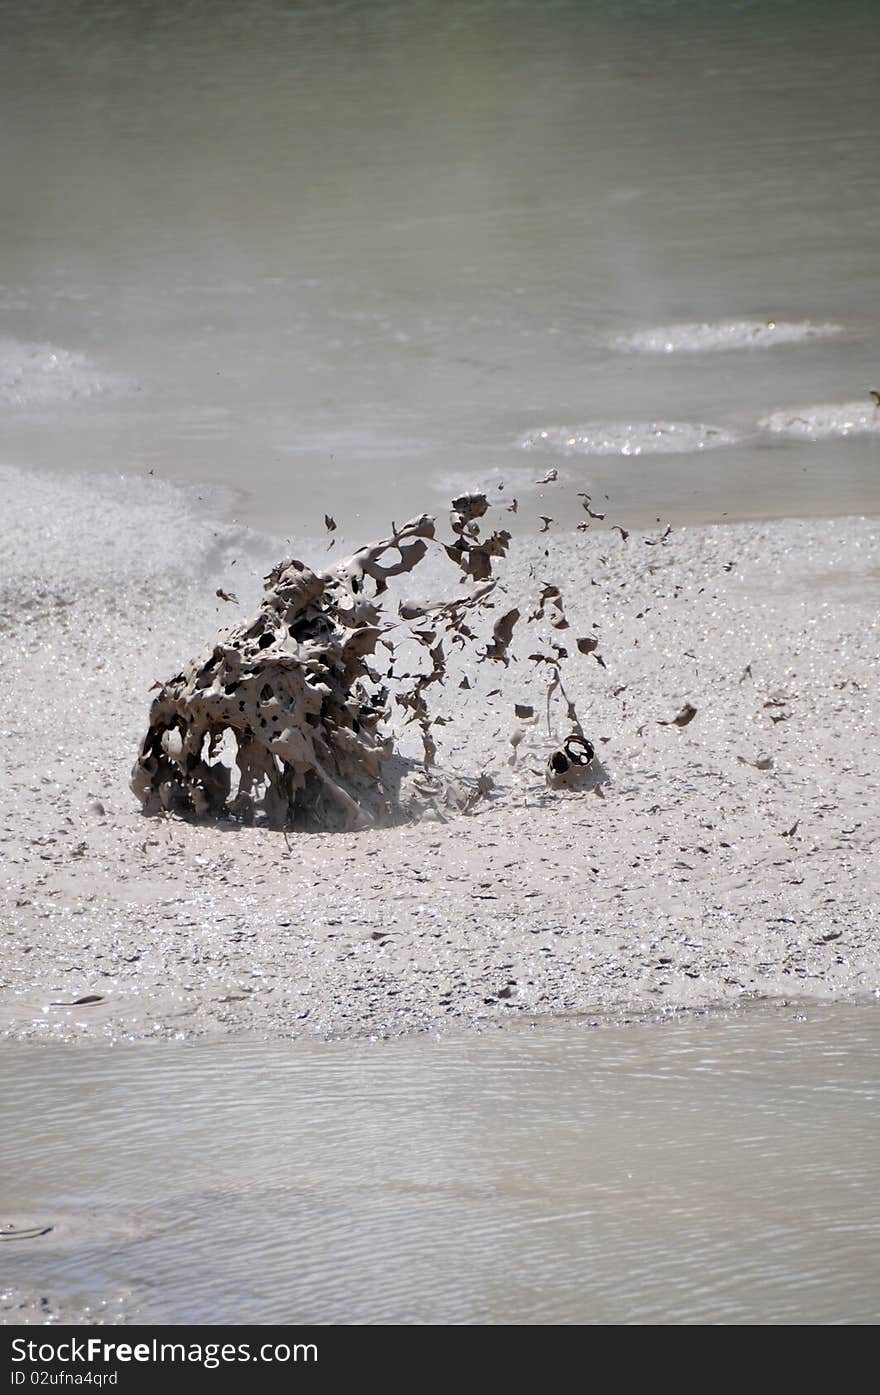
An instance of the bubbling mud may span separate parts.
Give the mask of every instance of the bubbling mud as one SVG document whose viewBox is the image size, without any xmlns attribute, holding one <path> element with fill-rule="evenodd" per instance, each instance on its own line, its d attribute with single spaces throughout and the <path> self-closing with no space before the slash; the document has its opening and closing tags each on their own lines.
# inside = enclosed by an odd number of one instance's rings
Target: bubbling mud
<svg viewBox="0 0 880 1395">
<path fill-rule="evenodd" d="M 686 323 L 640 329 L 628 334 L 618 335 L 611 339 L 610 346 L 622 352 L 654 354 L 697 353 L 771 347 L 782 344 L 796 344 L 834 336 L 842 332 L 842 326 L 833 323 L 789 322 L 770 320 L 736 320 Z"/>
<path fill-rule="evenodd" d="M 85 354 L 66 350 L 52 344 L 23 342 L 3 338 L 0 342 L 0 405 L 16 408 L 38 408 L 79 402 L 102 396 L 115 396 L 130 390 L 131 384 L 120 375 L 101 371 Z"/>
<path fill-rule="evenodd" d="M 774 434 L 799 439 L 816 440 L 857 435 L 880 435 L 880 402 L 861 402 L 815 405 L 795 409 L 779 410 L 762 419 L 759 423 L 760 428 Z"/>
<path fill-rule="evenodd" d="M 255 616 L 221 633 L 202 656 L 158 688 L 130 783 L 147 813 L 174 812 L 201 818 L 229 816 L 252 823 L 259 811 L 272 827 L 352 829 L 412 813 L 417 802 L 468 810 L 492 789 L 484 774 L 470 783 L 443 778 L 434 770 L 436 749 L 429 701 L 431 687 L 444 682 L 448 668 L 444 641 L 474 653 L 477 660 L 509 665 L 508 650 L 521 613 L 517 606 L 503 606 L 482 639 L 472 626 L 497 603 L 493 564 L 506 555 L 511 534 L 503 530 L 483 533 L 480 522 L 490 507 L 484 494 L 465 494 L 452 501 L 450 542 L 437 539 L 435 519 L 423 514 L 329 569 L 315 571 L 299 560 L 283 561 L 267 575 L 265 593 Z M 388 616 L 389 581 L 413 570 L 434 546 L 458 567 L 465 588 L 450 599 L 427 604 L 399 600 L 396 616 Z M 562 681 L 561 665 L 569 653 L 551 641 L 533 659 L 545 665 L 549 702 L 556 693 L 563 700 L 579 753 L 592 752 Z M 395 756 L 394 710 L 404 725 L 417 725 L 425 755 L 415 783 L 410 779 L 417 765 Z M 527 622 L 542 619 L 548 594 L 553 600 L 552 624 L 560 625 L 561 600 L 558 588 L 545 586 L 540 608 Z M 395 659 L 404 655 L 408 671 L 395 676 Z M 377 647 L 387 652 L 379 672 Z M 426 654 L 431 667 L 418 663 L 418 653 Z"/>
<path fill-rule="evenodd" d="M 696 452 L 735 444 L 737 436 L 726 428 L 701 423 L 683 422 L 649 421 L 645 422 L 594 422 L 572 427 L 565 426 L 540 428 L 529 432 L 520 438 L 519 445 L 522 450 L 546 451 L 565 457 L 614 455 L 631 456 Z"/>
</svg>

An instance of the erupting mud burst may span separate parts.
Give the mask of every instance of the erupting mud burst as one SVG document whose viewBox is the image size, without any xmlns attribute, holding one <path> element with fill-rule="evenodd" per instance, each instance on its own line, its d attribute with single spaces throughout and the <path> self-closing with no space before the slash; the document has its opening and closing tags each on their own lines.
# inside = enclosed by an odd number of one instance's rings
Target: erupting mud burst
<svg viewBox="0 0 880 1395">
<path fill-rule="evenodd" d="M 511 536 L 507 531 L 481 532 L 480 523 L 489 507 L 485 494 L 465 494 L 452 501 L 450 543 L 437 540 L 434 519 L 424 514 L 328 569 L 316 571 L 296 560 L 282 562 L 267 576 L 265 594 L 255 616 L 221 633 L 205 654 L 161 686 L 152 704 L 148 728 L 132 773 L 131 786 L 147 812 L 169 811 L 197 817 L 231 816 L 250 823 L 259 811 L 274 827 L 357 828 L 401 814 L 401 760 L 394 771 L 395 716 L 419 728 L 424 752 L 422 782 L 435 780 L 429 792 L 458 808 L 472 808 L 474 791 L 469 787 L 453 793 L 432 773 L 436 752 L 431 728 L 449 719 L 430 714 L 431 687 L 445 683 L 447 668 L 444 642 L 472 651 L 475 662 L 495 661 L 506 667 L 520 609 L 506 605 L 482 639 L 474 628 L 485 611 L 495 611 L 493 563 L 506 555 Z M 450 599 L 424 605 L 400 600 L 395 616 L 388 615 L 388 580 L 413 570 L 432 547 L 441 548 L 460 570 L 465 589 Z M 431 667 L 414 664 L 418 671 L 394 674 L 402 644 L 411 655 L 415 643 L 427 654 Z M 542 601 L 552 596 L 554 627 L 566 626 L 558 588 L 546 586 Z M 551 669 L 548 700 L 561 685 L 559 667 L 564 650 L 546 659 Z M 568 695 L 565 707 L 578 735 L 584 736 Z M 377 644 L 390 655 L 377 672 Z"/>
</svg>

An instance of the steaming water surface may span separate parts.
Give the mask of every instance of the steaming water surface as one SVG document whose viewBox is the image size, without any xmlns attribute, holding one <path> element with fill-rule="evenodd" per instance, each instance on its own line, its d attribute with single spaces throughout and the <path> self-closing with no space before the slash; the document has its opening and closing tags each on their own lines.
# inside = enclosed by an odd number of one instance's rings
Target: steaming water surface
<svg viewBox="0 0 880 1395">
<path fill-rule="evenodd" d="M 525 467 L 518 442 L 544 430 L 610 427 L 627 449 L 577 460 L 572 478 L 610 491 L 621 519 L 872 512 L 880 505 L 877 438 L 788 441 L 756 428 L 771 412 L 870 399 L 880 347 L 880 179 L 876 154 L 880 44 L 872 5 L 779 0 L 723 6 L 704 0 L 523 4 L 513 0 L 410 0 L 157 4 L 0 0 L 0 176 L 6 190 L 0 274 L 0 372 L 4 463 L 145 472 L 229 483 L 244 490 L 243 517 L 301 532 L 328 509 L 386 525 L 389 497 L 401 513 L 436 504 L 450 469 L 478 477 Z M 658 460 L 620 425 L 683 422 L 680 450 Z M 732 445 L 710 454 L 699 448 L 706 426 L 729 434 Z"/>
<path fill-rule="evenodd" d="M 871 1323 L 880 1319 L 880 1224 L 878 1156 L 880 1014 L 873 1003 L 852 1007 L 749 1009 L 733 1017 L 589 1031 L 572 1023 L 441 1041 L 423 1039 L 313 1047 L 250 1043 L 63 1051 L 5 1045 L 0 1053 L 0 1079 L 7 1125 L 0 1140 L 6 1222 L 52 1224 L 56 1229 L 36 1241 L 0 1242 L 4 1286 L 154 1321 L 186 1322 Z"/>
</svg>

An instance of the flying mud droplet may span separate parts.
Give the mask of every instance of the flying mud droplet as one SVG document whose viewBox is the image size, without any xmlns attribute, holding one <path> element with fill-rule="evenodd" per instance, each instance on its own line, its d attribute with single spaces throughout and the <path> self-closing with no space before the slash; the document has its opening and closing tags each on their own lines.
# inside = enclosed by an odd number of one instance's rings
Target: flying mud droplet
<svg viewBox="0 0 880 1395">
<path fill-rule="evenodd" d="M 658 720 L 657 724 L 666 726 L 673 725 L 679 728 L 683 728 L 689 724 L 697 714 L 697 708 L 687 701 L 680 711 L 674 718 L 667 720 Z"/>
<path fill-rule="evenodd" d="M 86 995 L 70 1002 L 56 1001 L 51 1002 L 50 1006 L 66 1006 L 64 1007 L 91 1005 L 104 1001 L 103 995 Z"/>
<path fill-rule="evenodd" d="M 501 617 L 494 625 L 492 642 L 486 648 L 485 657 L 489 659 L 502 662 L 506 668 L 510 661 L 507 654 L 507 650 L 512 640 L 515 626 L 520 617 L 520 612 L 517 608 L 513 608 Z"/>
</svg>

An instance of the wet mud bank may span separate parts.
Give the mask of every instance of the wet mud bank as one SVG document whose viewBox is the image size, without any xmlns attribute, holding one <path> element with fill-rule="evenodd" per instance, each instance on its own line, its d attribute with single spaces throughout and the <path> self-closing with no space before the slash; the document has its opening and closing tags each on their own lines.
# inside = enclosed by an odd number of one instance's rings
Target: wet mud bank
<svg viewBox="0 0 880 1395">
<path fill-rule="evenodd" d="M 468 816 L 436 808 L 415 823 L 345 832 L 284 834 L 261 824 L 144 817 L 127 786 L 153 684 L 199 648 L 231 610 L 218 587 L 252 606 L 274 552 L 225 524 L 187 520 L 179 495 L 140 483 L 136 518 L 122 481 L 116 492 L 72 484 L 64 526 L 33 532 L 4 557 L 3 725 L 3 925 L 0 1030 L 8 1038 L 78 1041 L 215 1036 L 246 1032 L 268 1037 L 378 1036 L 566 1013 L 655 1014 L 758 995 L 836 998 L 872 993 L 880 984 L 877 929 L 878 617 L 877 524 L 864 520 L 704 527 L 642 534 L 595 524 L 589 531 L 514 538 L 504 582 L 510 597 L 540 596 L 550 567 L 562 590 L 571 635 L 597 637 L 595 652 L 579 655 L 565 684 L 605 775 L 585 788 L 547 786 L 547 758 L 564 734 L 558 709 L 546 721 L 547 673 L 512 642 L 509 667 L 456 658 L 435 693 L 437 766 L 452 776 L 491 776 L 491 789 Z M 420 763 L 425 754 L 417 722 L 401 741 L 400 756 Z M 27 508 L 40 510 L 30 477 Z"/>
</svg>

